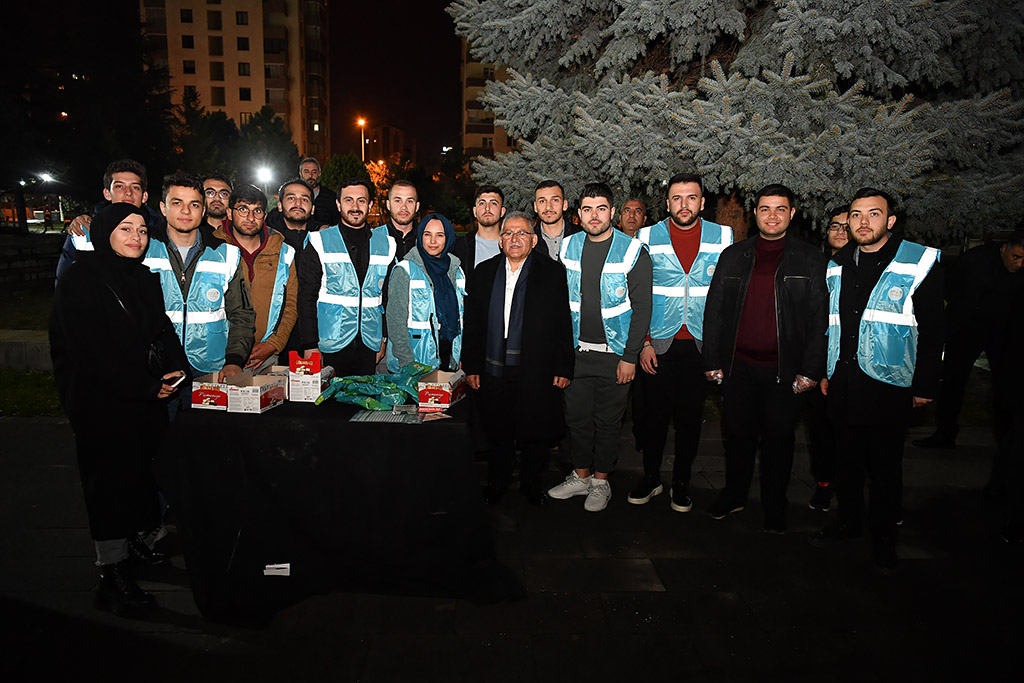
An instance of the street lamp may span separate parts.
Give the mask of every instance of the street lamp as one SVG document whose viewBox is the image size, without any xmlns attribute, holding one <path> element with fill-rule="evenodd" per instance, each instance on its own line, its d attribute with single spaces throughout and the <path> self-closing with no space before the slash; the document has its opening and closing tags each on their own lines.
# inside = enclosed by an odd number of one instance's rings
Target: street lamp
<svg viewBox="0 0 1024 683">
<path fill-rule="evenodd" d="M 360 128 L 361 154 L 361 160 L 365 165 L 365 138 L 364 129 L 366 122 L 362 117 L 357 120 L 357 124 Z"/>
<path fill-rule="evenodd" d="M 272 174 L 270 169 L 266 167 L 261 167 L 256 170 L 258 180 L 263 186 L 264 194 L 267 190 L 267 184 L 272 180 Z"/>
</svg>

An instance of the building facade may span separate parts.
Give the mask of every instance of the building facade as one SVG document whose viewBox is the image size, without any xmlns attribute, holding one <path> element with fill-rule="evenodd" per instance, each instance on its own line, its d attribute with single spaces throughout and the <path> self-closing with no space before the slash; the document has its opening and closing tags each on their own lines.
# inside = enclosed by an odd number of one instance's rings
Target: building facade
<svg viewBox="0 0 1024 683">
<path fill-rule="evenodd" d="M 461 54 L 462 110 L 462 146 L 465 154 L 470 157 L 483 156 L 493 158 L 495 154 L 505 153 L 515 149 L 514 140 L 501 128 L 494 125 L 494 112 L 487 111 L 477 98 L 483 91 L 488 81 L 495 80 L 504 80 L 506 73 L 505 67 L 497 67 L 493 64 L 475 61 L 469 53 L 467 41 L 463 38 Z"/>
<path fill-rule="evenodd" d="M 266 104 L 287 123 L 300 154 L 326 159 L 330 151 L 328 15 L 326 0 L 140 0 L 141 17 L 145 29 L 156 45 L 157 57 L 167 64 L 175 104 L 181 104 L 185 93 L 195 93 L 203 107 L 212 111 L 223 111 L 239 125 L 243 125 Z"/>
</svg>

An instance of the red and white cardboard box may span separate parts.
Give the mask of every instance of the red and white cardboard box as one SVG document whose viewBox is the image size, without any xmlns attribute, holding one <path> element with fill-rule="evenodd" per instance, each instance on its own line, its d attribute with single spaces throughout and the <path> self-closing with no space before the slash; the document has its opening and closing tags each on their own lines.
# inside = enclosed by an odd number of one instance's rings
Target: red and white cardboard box
<svg viewBox="0 0 1024 683">
<path fill-rule="evenodd" d="M 216 373 L 211 373 L 194 378 L 192 383 L 191 406 L 198 409 L 227 410 L 228 404 L 228 385 L 216 381 Z"/>
<path fill-rule="evenodd" d="M 260 414 L 283 403 L 286 398 L 287 379 L 282 376 L 262 375 L 254 376 L 246 371 L 227 380 L 228 390 L 227 411 L 233 413 L 253 413 Z"/>
<path fill-rule="evenodd" d="M 296 351 L 291 351 L 289 355 L 288 392 L 288 400 L 299 402 L 314 402 L 327 387 L 334 375 L 334 369 L 330 366 L 321 367 L 321 354 L 315 351 L 310 359 L 301 359 Z"/>
<path fill-rule="evenodd" d="M 439 370 L 434 370 L 420 378 L 418 384 L 419 412 L 436 412 L 445 410 L 454 405 L 464 397 L 466 392 L 465 374 L 461 369 L 453 373 Z"/>
</svg>

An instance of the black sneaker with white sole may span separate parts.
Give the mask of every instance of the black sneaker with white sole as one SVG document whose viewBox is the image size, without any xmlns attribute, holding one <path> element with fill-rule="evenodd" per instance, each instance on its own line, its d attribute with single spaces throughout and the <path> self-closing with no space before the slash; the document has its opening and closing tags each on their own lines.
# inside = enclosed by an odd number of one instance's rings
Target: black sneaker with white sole
<svg viewBox="0 0 1024 683">
<path fill-rule="evenodd" d="M 686 484 L 677 484 L 672 485 L 671 492 L 671 498 L 670 503 L 671 509 L 677 512 L 691 512 L 693 505 L 692 499 L 687 494 Z"/>
<path fill-rule="evenodd" d="M 645 504 L 650 501 L 653 497 L 663 492 L 663 486 L 659 478 L 644 476 L 627 496 L 627 501 L 632 504 L 640 505 Z"/>
</svg>

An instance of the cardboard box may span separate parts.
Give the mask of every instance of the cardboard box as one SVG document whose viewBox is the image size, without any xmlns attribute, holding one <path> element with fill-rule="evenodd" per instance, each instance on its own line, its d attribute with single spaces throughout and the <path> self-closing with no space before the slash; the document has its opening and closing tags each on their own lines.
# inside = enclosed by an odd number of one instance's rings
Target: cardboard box
<svg viewBox="0 0 1024 683">
<path fill-rule="evenodd" d="M 418 384 L 419 410 L 423 412 L 436 412 L 446 410 L 463 398 L 466 392 L 465 374 L 461 369 L 453 373 L 439 370 L 435 370 L 421 377 Z"/>
<path fill-rule="evenodd" d="M 327 387 L 334 375 L 334 369 L 330 366 L 321 367 L 321 357 L 319 352 L 313 353 L 311 358 L 307 359 L 300 358 L 297 352 L 290 351 L 289 364 L 288 400 L 299 402 L 314 402 Z"/>
<path fill-rule="evenodd" d="M 227 410 L 228 402 L 228 384 L 216 382 L 216 373 L 211 373 L 194 378 L 192 385 L 191 400 L 191 406 L 198 409 Z"/>
<path fill-rule="evenodd" d="M 228 389 L 227 400 L 227 411 L 234 413 L 253 413 L 260 414 L 283 403 L 286 397 L 287 378 L 280 376 L 274 376 L 264 375 L 254 376 L 250 373 L 245 372 L 227 380 Z"/>
</svg>

